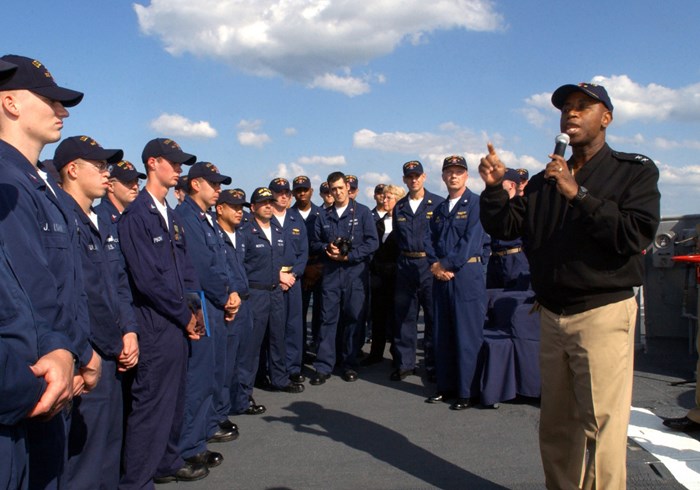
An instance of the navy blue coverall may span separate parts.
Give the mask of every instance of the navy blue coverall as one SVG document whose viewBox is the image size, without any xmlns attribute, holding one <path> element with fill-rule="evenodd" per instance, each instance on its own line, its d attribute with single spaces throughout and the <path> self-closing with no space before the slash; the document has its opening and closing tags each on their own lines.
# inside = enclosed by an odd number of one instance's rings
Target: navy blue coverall
<svg viewBox="0 0 700 490">
<path fill-rule="evenodd" d="M 0 238 L 0 364 L 2 371 L 0 378 L 0 488 L 26 490 L 28 483 L 28 451 L 26 437 L 26 415 L 38 402 L 46 387 L 44 380 L 35 376 L 29 367 L 38 361 L 39 355 L 39 336 L 41 331 L 46 330 L 46 325 L 40 325 L 41 320 L 32 308 L 29 297 L 20 283 L 16 269 L 7 252 L 4 233 Z"/>
<path fill-rule="evenodd" d="M 286 366 L 285 341 L 284 335 L 285 323 L 283 294 L 279 286 L 279 274 L 284 261 L 284 238 L 282 230 L 275 225 L 271 225 L 272 244 L 253 217 L 241 230 L 245 245 L 244 264 L 249 283 L 251 313 L 253 317 L 253 332 L 251 338 L 251 349 L 255 349 L 253 356 L 253 365 L 247 368 L 254 377 L 241 381 L 253 386 L 257 372 L 261 346 L 266 335 L 268 339 L 268 371 L 273 388 L 281 389 L 287 386 L 289 382 Z"/>
<path fill-rule="evenodd" d="M 302 279 L 302 312 L 303 346 L 305 347 L 315 343 L 320 325 L 321 280 L 322 265 L 320 256 L 309 253 L 307 262 Z M 305 223 L 309 250 L 316 220 L 322 211 L 322 208 L 310 202 L 311 208 L 307 216 L 304 220 Z M 311 339 L 308 338 L 307 312 L 313 296 L 311 328 Z M 296 203 L 292 208 L 298 210 Z"/>
<path fill-rule="evenodd" d="M 231 293 L 236 291 L 236 284 L 226 256 L 225 246 L 218 225 L 213 217 L 201 208 L 189 195 L 175 211 L 180 216 L 187 233 L 187 253 L 197 273 L 206 301 L 206 308 L 211 336 L 192 343 L 188 366 L 184 424 L 180 440 L 181 455 L 186 459 L 206 450 L 206 441 L 219 429 L 218 423 L 228 419 L 227 394 L 225 403 L 222 391 L 225 382 L 227 334 L 224 307 Z"/>
<path fill-rule="evenodd" d="M 357 370 L 357 357 L 362 345 L 364 333 L 363 328 L 367 313 L 366 294 L 369 270 L 368 265 L 371 255 L 378 247 L 376 227 L 369 208 L 351 199 L 343 215 L 339 217 L 334 206 L 324 209 L 316 221 L 311 246 L 311 253 L 323 256 L 324 272 L 322 280 L 321 325 L 319 333 L 319 344 L 314 369 L 325 376 L 332 372 L 336 363 L 336 334 L 339 321 L 344 325 L 339 364 L 342 371 Z M 325 252 L 327 246 L 339 237 L 350 239 L 353 243 L 347 261 L 342 262 L 329 259 Z"/>
<path fill-rule="evenodd" d="M 153 488 L 152 478 L 173 474 L 184 465 L 178 446 L 183 417 L 188 344 L 184 331 L 193 314 L 185 298 L 185 292 L 201 290 L 192 265 L 186 255 L 184 229 L 179 219 L 171 209 L 167 209 L 168 225 L 157 208 L 153 197 L 144 189 L 118 220 L 120 244 L 126 261 L 140 333 L 140 357 L 131 388 L 132 396 L 131 412 L 128 417 L 124 443 L 123 473 L 119 488 Z"/>
<path fill-rule="evenodd" d="M 58 348 L 69 350 L 76 356 L 78 366 L 86 366 L 94 353 L 88 341 L 89 323 L 74 220 L 71 210 L 67 203 L 69 198 L 53 181 L 50 189 L 35 167 L 14 147 L 0 140 L 0 234 L 5 237 L 5 246 L 14 263 L 17 276 L 39 318 L 39 357 Z M 59 488 L 67 456 L 68 417 L 57 415 L 48 421 L 28 420 L 27 426 L 31 460 L 38 464 L 30 464 L 29 486 L 43 488 Z"/>
<path fill-rule="evenodd" d="M 435 209 L 445 199 L 426 190 L 422 200 L 414 213 L 410 205 L 408 195 L 398 201 L 393 211 L 393 229 L 397 236 L 400 252 L 397 264 L 396 284 L 400 285 L 394 291 L 394 310 L 395 334 L 394 338 L 395 368 L 406 372 L 416 367 L 417 327 L 419 308 L 423 308 L 424 328 L 424 336 L 423 345 L 425 357 L 425 368 L 428 373 L 434 372 L 435 366 L 434 346 L 433 342 L 434 318 L 432 290 L 433 280 L 425 248 L 425 242 L 429 237 L 430 229 L 429 225 Z"/>
<path fill-rule="evenodd" d="M 282 230 L 285 243 L 285 259 L 283 265 L 292 268 L 290 272 L 298 279 L 292 287 L 283 293 L 285 305 L 285 345 L 287 374 L 291 375 L 301 373 L 304 349 L 303 342 L 302 295 L 301 278 L 304 272 L 308 258 L 308 237 L 304 220 L 296 209 L 286 209 L 286 214 L 283 227 L 275 215 L 270 222 Z"/>
<path fill-rule="evenodd" d="M 454 393 L 460 398 L 471 398 L 479 395 L 479 378 L 477 374 L 478 357 L 483 341 L 483 327 L 486 310 L 486 292 L 482 258 L 486 236 L 481 225 L 479 215 L 479 196 L 466 189 L 453 209 L 449 212 L 449 201 L 445 200 L 436 208 L 430 222 L 430 238 L 425 244 L 429 265 L 439 261 L 445 269 L 454 273 L 454 278 L 448 281 L 434 279 L 433 288 L 435 315 L 434 334 L 437 387 L 438 393 Z"/>
<path fill-rule="evenodd" d="M 117 281 L 110 264 L 110 254 L 105 247 L 109 233 L 109 224 L 98 217 L 99 230 L 73 200 L 83 275 L 85 281 L 90 322 L 90 342 L 102 359 L 102 375 L 96 388 L 74 401 L 68 444 L 67 481 L 70 489 L 116 488 L 119 482 L 121 445 L 123 429 L 122 375 L 117 371 L 118 359 L 123 347 L 122 336 L 128 332 L 139 333 L 131 307 L 131 296 L 120 297 Z M 118 278 L 123 281 L 122 288 L 128 285 L 124 269 Z M 126 311 L 126 317 L 121 316 L 122 311 Z"/>
<path fill-rule="evenodd" d="M 530 280 L 529 264 L 523 248 L 523 243 L 521 238 L 517 238 L 512 240 L 507 240 L 491 239 L 490 245 L 491 253 L 487 267 L 487 288 L 491 289 L 493 288 L 513 290 L 529 290 Z"/>
<path fill-rule="evenodd" d="M 227 324 L 228 329 L 225 385 L 224 384 L 225 394 L 229 395 L 228 414 L 242 414 L 249 408 L 254 384 L 244 384 L 245 380 L 255 379 L 255 371 L 252 366 L 256 358 L 255 352 L 251 347 L 253 328 L 253 319 L 250 308 L 248 281 L 244 266 L 245 250 L 245 242 L 239 228 L 232 233 L 235 237 L 235 247 L 228 234 L 220 228 L 220 234 L 224 242 L 226 251 L 226 257 L 237 285 L 236 289 L 241 299 L 241 305 L 233 321 Z M 257 349 L 259 355 L 259 345 Z"/>
</svg>

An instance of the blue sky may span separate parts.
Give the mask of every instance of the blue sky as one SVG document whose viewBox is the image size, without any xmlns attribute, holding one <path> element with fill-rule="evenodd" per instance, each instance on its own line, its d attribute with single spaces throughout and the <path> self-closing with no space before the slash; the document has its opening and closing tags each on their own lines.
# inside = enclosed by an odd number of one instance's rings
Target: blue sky
<svg viewBox="0 0 700 490">
<path fill-rule="evenodd" d="M 3 0 L 2 52 L 26 55 L 43 61 L 60 84 L 86 93 L 84 101 L 72 110 L 62 135 L 89 134 L 106 147 L 124 149 L 126 158 L 139 166 L 143 144 L 154 137 L 170 136 L 201 160 L 213 162 L 247 192 L 279 176 L 310 175 L 315 187 L 334 169 L 359 176 L 363 202 L 370 205 L 372 188 L 379 182 L 401 184 L 401 165 L 408 160 L 421 159 L 428 174 L 428 188 L 444 194 L 439 171 L 442 158 L 454 153 L 465 155 L 471 168 L 469 186 L 478 193 L 483 187 L 476 168 L 488 141 L 493 141 L 506 164 L 536 172 L 544 167 L 558 131 L 558 114 L 548 101 L 552 91 L 564 83 L 595 81 L 606 85 L 616 107 L 607 139 L 615 150 L 644 153 L 656 162 L 661 172 L 662 215 L 699 213 L 700 152 L 700 2 L 694 0 L 591 1 L 587 3 L 447 0 L 239 0 L 71 1 Z M 51 158 L 54 145 L 46 148 L 41 158 Z"/>
</svg>

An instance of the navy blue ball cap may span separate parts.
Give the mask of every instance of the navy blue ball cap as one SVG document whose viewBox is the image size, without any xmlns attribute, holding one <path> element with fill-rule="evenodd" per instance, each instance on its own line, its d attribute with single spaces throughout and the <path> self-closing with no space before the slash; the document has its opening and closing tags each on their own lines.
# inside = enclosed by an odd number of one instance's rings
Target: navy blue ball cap
<svg viewBox="0 0 700 490">
<path fill-rule="evenodd" d="M 267 187 L 257 187 L 253 192 L 251 196 L 251 203 L 254 204 L 262 202 L 270 201 L 274 201 L 275 199 L 273 195 L 271 190 Z"/>
<path fill-rule="evenodd" d="M 416 160 L 407 162 L 403 166 L 403 175 L 406 176 L 413 174 L 423 174 L 424 170 L 421 162 Z"/>
<path fill-rule="evenodd" d="M 209 162 L 198 162 L 193 164 L 188 173 L 188 177 L 190 181 L 196 178 L 203 178 L 208 181 L 214 183 L 221 183 L 227 185 L 231 184 L 232 180 L 231 177 L 221 174 L 216 166 Z"/>
<path fill-rule="evenodd" d="M 517 170 L 508 168 L 505 172 L 503 179 L 504 180 L 508 180 L 518 184 L 521 182 L 521 178 L 520 174 Z"/>
<path fill-rule="evenodd" d="M 312 188 L 310 180 L 307 176 L 301 175 L 303 176 L 298 176 L 293 179 L 292 188 L 293 190 L 302 189 L 308 189 Z"/>
<path fill-rule="evenodd" d="M 377 184 L 374 189 L 374 195 L 383 194 L 386 186 L 385 184 L 379 183 L 381 184 Z"/>
<path fill-rule="evenodd" d="M 188 191 L 188 176 L 186 175 L 181 175 L 178 179 L 178 181 L 174 188 L 176 190 L 182 190 L 186 192 Z"/>
<path fill-rule="evenodd" d="M 249 204 L 246 200 L 245 192 L 241 189 L 228 189 L 221 192 L 217 201 L 217 205 L 222 204 L 236 205 L 249 206 Z"/>
<path fill-rule="evenodd" d="M 81 159 L 99 161 L 106 161 L 109 163 L 115 163 L 123 159 L 123 151 L 119 149 L 105 149 L 96 141 L 90 137 L 84 136 L 74 136 L 66 138 L 59 144 L 54 153 L 53 163 L 58 172 L 69 163 L 77 159 Z"/>
<path fill-rule="evenodd" d="M 319 191 L 321 195 L 330 194 L 330 190 L 329 185 L 327 182 L 322 182 L 320 185 Z"/>
<path fill-rule="evenodd" d="M 109 166 L 110 174 L 110 178 L 115 178 L 123 183 L 129 183 L 139 179 L 146 179 L 146 175 L 140 172 L 138 172 L 132 163 L 126 160 L 121 160 Z"/>
<path fill-rule="evenodd" d="M 162 157 L 174 163 L 178 163 L 186 165 L 193 165 L 196 161 L 196 156 L 182 151 L 181 147 L 174 140 L 167 138 L 157 138 L 150 141 L 146 144 L 142 153 L 142 161 L 145 165 L 149 158 L 155 158 Z"/>
<path fill-rule="evenodd" d="M 603 86 L 589 83 L 582 82 L 577 85 L 571 84 L 564 85 L 555 90 L 551 98 L 552 103 L 556 108 L 561 110 L 568 96 L 574 92 L 581 92 L 605 105 L 609 111 L 613 112 L 613 105 L 607 92 Z"/>
<path fill-rule="evenodd" d="M 4 61 L 0 60 L 0 83 L 4 80 L 8 79 L 13 75 L 17 68 L 17 65 Z"/>
<path fill-rule="evenodd" d="M 520 168 L 516 170 L 518 173 L 520 177 L 521 182 L 529 180 L 529 173 L 527 169 L 523 168 Z"/>
<path fill-rule="evenodd" d="M 347 184 L 349 184 L 350 189 L 353 190 L 358 189 L 359 182 L 357 177 L 354 175 L 346 175 L 345 178 Z"/>
<path fill-rule="evenodd" d="M 37 60 L 17 55 L 5 55 L 0 60 L 13 64 L 17 67 L 13 75 L 8 79 L 0 83 L 0 90 L 4 91 L 11 90 L 28 90 L 36 94 L 61 103 L 65 107 L 73 107 L 80 103 L 83 98 L 84 94 L 80 92 L 58 86 L 54 80 L 51 74 L 43 64 Z"/>
<path fill-rule="evenodd" d="M 280 193 L 278 192 L 290 191 L 290 185 L 288 180 L 284 178 L 279 177 L 274 179 L 269 183 L 268 187 L 271 191 Z"/>
<path fill-rule="evenodd" d="M 458 166 L 468 170 L 467 162 L 463 156 L 456 155 L 452 155 L 445 158 L 443 162 L 442 171 L 451 166 Z"/>
</svg>

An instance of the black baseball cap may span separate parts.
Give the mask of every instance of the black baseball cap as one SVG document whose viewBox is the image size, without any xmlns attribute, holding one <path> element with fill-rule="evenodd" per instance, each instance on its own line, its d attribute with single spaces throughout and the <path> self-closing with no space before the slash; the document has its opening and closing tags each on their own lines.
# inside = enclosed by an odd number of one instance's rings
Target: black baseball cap
<svg viewBox="0 0 700 490">
<path fill-rule="evenodd" d="M 345 180 L 349 185 L 350 189 L 354 190 L 357 189 L 359 184 L 358 179 L 355 175 L 347 175 L 345 176 Z"/>
<path fill-rule="evenodd" d="M 403 176 L 407 176 L 411 174 L 423 174 L 424 172 L 421 162 L 416 160 L 407 162 L 403 166 Z"/>
<path fill-rule="evenodd" d="M 196 178 L 203 178 L 208 181 L 214 183 L 222 183 L 226 185 L 230 185 L 232 181 L 231 177 L 219 173 L 218 168 L 213 164 L 209 162 L 198 162 L 193 164 L 188 173 L 188 177 L 190 181 Z"/>
<path fill-rule="evenodd" d="M 54 154 L 53 163 L 58 172 L 69 163 L 79 158 L 87 160 L 106 161 L 109 163 L 114 163 L 120 161 L 123 157 L 123 151 L 119 149 L 104 149 L 100 144 L 90 137 L 84 136 L 74 136 L 64 139 L 57 147 Z"/>
<path fill-rule="evenodd" d="M 280 193 L 278 192 L 290 191 L 290 185 L 288 180 L 284 178 L 279 177 L 274 179 L 270 182 L 268 187 L 271 191 Z"/>
<path fill-rule="evenodd" d="M 457 155 L 453 155 L 445 158 L 443 162 L 442 171 L 451 166 L 458 166 L 468 170 L 467 162 L 464 157 Z"/>
<path fill-rule="evenodd" d="M 123 183 L 128 183 L 140 179 L 146 179 L 146 175 L 137 171 L 132 163 L 126 160 L 121 160 L 109 166 L 110 172 L 110 177 L 118 180 Z"/>
<path fill-rule="evenodd" d="M 181 148 L 174 140 L 166 138 L 157 138 L 150 141 L 146 144 L 142 153 L 142 161 L 145 165 L 149 158 L 155 158 L 162 157 L 174 163 L 180 163 L 186 165 L 193 165 L 196 161 L 196 156 L 188 153 L 183 152 Z"/>
<path fill-rule="evenodd" d="M 257 187 L 253 192 L 251 196 L 251 204 L 254 204 L 262 202 L 270 201 L 274 201 L 275 199 L 273 196 L 272 191 L 267 187 Z"/>
<path fill-rule="evenodd" d="M 518 184 L 521 182 L 521 178 L 520 174 L 517 170 L 513 169 L 506 169 L 503 179 L 504 180 L 508 180 Z"/>
<path fill-rule="evenodd" d="M 381 194 L 383 194 L 386 186 L 387 185 L 379 183 L 381 184 L 377 184 L 374 189 L 374 195 Z"/>
<path fill-rule="evenodd" d="M 13 75 L 17 68 L 17 65 L 4 61 L 0 60 L 0 84 L 4 80 L 9 79 Z"/>
<path fill-rule="evenodd" d="M 292 188 L 293 190 L 302 189 L 308 189 L 312 188 L 310 180 L 307 176 L 303 176 L 298 176 L 293 179 Z"/>
<path fill-rule="evenodd" d="M 249 202 L 246 202 L 246 197 L 245 192 L 241 189 L 228 189 L 221 192 L 217 201 L 217 205 L 220 204 L 225 204 L 236 205 L 249 206 Z"/>
<path fill-rule="evenodd" d="M 73 107 L 80 103 L 84 95 L 83 93 L 66 88 L 58 86 L 54 80 L 51 74 L 43 64 L 37 60 L 17 55 L 5 55 L 0 60 L 15 65 L 16 69 L 13 75 L 0 83 L 0 90 L 28 90 L 36 94 L 61 103 L 65 107 Z"/>
<path fill-rule="evenodd" d="M 577 85 L 571 84 L 564 85 L 555 90 L 551 98 L 552 103 L 556 108 L 561 110 L 568 96 L 574 92 L 581 92 L 594 99 L 602 103 L 607 107 L 609 111 L 613 112 L 613 105 L 605 88 L 601 85 L 599 85 L 582 82 Z"/>
</svg>

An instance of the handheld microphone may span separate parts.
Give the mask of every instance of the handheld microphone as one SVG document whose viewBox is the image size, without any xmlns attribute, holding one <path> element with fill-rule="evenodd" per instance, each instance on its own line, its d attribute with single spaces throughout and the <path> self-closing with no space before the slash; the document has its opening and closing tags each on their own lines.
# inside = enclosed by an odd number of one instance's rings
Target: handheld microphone
<svg viewBox="0 0 700 490">
<path fill-rule="evenodd" d="M 564 156 L 566 149 L 570 142 L 570 138 L 568 134 L 564 133 L 560 133 L 555 139 L 555 144 L 554 153 L 555 155 Z"/>
<path fill-rule="evenodd" d="M 565 133 L 562 133 L 555 137 L 555 146 L 553 154 L 564 157 L 565 152 L 567 147 L 570 141 L 569 135 Z M 552 177 L 547 178 L 547 182 L 552 184 L 556 184 L 556 179 Z"/>
</svg>

